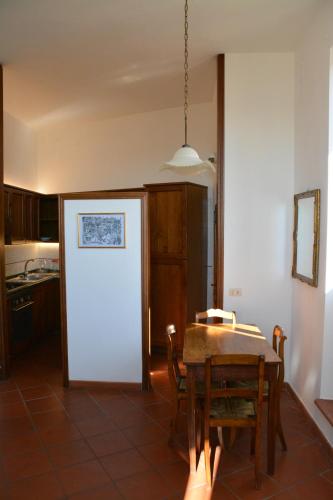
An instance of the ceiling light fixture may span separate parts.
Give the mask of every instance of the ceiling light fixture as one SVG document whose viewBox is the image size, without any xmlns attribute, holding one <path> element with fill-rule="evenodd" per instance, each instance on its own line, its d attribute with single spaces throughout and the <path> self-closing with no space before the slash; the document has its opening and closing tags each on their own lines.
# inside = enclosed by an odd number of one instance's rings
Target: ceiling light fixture
<svg viewBox="0 0 333 500">
<path fill-rule="evenodd" d="M 177 150 L 172 159 L 164 164 L 160 169 L 166 169 L 183 174 L 198 174 L 210 169 L 215 172 L 215 166 L 208 160 L 205 161 L 201 160 L 195 149 L 188 145 L 187 140 L 188 105 L 189 84 L 188 65 L 188 0 L 185 0 L 185 4 L 184 11 L 185 15 L 184 30 L 184 129 L 185 141 L 183 146 Z"/>
</svg>

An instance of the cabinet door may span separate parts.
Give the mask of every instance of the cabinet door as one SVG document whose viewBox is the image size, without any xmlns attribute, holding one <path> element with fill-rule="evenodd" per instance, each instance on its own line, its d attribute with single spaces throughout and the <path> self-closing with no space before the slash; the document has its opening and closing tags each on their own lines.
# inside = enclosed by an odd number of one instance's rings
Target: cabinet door
<svg viewBox="0 0 333 500">
<path fill-rule="evenodd" d="M 25 194 L 25 227 L 26 239 L 29 241 L 34 241 L 38 240 L 39 226 L 39 196 L 32 194 Z"/>
<path fill-rule="evenodd" d="M 10 194 L 9 192 L 6 188 L 4 191 L 4 214 L 5 234 L 5 244 L 11 244 L 12 240 L 11 233 L 11 225 L 10 204 Z"/>
<path fill-rule="evenodd" d="M 151 234 L 151 251 L 153 256 L 185 257 L 186 253 L 186 229 L 185 224 L 186 208 L 184 192 L 183 187 L 171 190 L 151 191 L 149 193 L 150 224 Z"/>
<path fill-rule="evenodd" d="M 183 346 L 183 336 L 187 320 L 185 283 L 186 269 L 186 261 L 182 260 L 176 260 L 170 261 L 166 260 L 162 262 L 153 261 L 151 268 L 151 340 L 152 346 L 166 348 L 166 340 L 165 327 L 170 323 L 175 324 L 177 332 L 176 339 L 177 349 L 181 350 Z"/>
<path fill-rule="evenodd" d="M 11 190 L 10 194 L 10 198 L 9 202 L 10 206 L 11 230 L 11 237 L 12 243 L 19 243 L 25 241 L 25 195 L 23 192 Z"/>
</svg>

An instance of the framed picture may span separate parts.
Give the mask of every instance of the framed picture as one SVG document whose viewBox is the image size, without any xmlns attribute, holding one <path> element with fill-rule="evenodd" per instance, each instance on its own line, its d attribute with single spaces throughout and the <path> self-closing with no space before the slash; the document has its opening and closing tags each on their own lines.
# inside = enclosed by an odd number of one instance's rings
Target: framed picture
<svg viewBox="0 0 333 500">
<path fill-rule="evenodd" d="M 78 213 L 78 248 L 125 248 L 125 213 Z"/>
</svg>

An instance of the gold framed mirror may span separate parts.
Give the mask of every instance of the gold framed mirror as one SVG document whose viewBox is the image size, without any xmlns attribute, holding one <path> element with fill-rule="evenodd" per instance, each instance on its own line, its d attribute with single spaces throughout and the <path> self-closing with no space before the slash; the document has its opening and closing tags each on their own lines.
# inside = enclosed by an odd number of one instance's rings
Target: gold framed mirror
<svg viewBox="0 0 333 500">
<path fill-rule="evenodd" d="M 293 257 L 292 276 L 317 288 L 318 284 L 319 247 L 320 221 L 320 189 L 313 190 L 294 195 L 294 221 L 293 244 Z"/>
</svg>

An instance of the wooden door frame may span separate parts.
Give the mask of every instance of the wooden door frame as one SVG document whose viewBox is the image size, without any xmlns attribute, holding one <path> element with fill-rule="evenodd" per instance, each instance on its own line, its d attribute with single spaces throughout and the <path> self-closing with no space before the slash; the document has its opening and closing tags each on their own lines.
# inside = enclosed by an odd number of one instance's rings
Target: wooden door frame
<svg viewBox="0 0 333 500">
<path fill-rule="evenodd" d="M 61 321 L 62 356 L 63 378 L 63 383 L 67 388 L 70 384 L 68 369 L 68 345 L 67 322 L 66 293 L 66 277 L 64 215 L 64 205 L 66 200 L 103 199 L 137 199 L 141 200 L 141 218 L 142 222 L 141 231 L 141 239 L 142 287 L 142 390 L 148 390 L 151 388 L 150 377 L 150 272 L 150 254 L 149 231 L 148 202 L 148 193 L 143 191 L 93 191 L 95 192 L 68 193 L 59 195 L 59 245 L 60 267 Z M 117 386 L 128 386 L 137 384 L 104 383 L 99 384 Z M 93 382 L 91 383 L 87 382 L 81 385 L 97 385 Z"/>
<path fill-rule="evenodd" d="M 9 371 L 9 358 L 7 336 L 6 307 L 5 267 L 5 237 L 4 202 L 4 134 L 3 117 L 4 113 L 3 106 L 3 68 L 0 64 L 0 215 L 1 213 L 0 220 L 0 292 L 1 296 L 0 303 L 0 378 L 4 378 L 8 377 Z"/>
<path fill-rule="evenodd" d="M 216 224 L 215 264 L 215 279 L 214 279 L 216 290 L 214 307 L 223 308 L 224 298 L 224 177 L 225 179 L 224 168 L 225 140 L 225 55 L 220 53 L 217 57 L 217 157 L 216 164 L 217 176 L 216 180 L 217 186 Z"/>
</svg>

